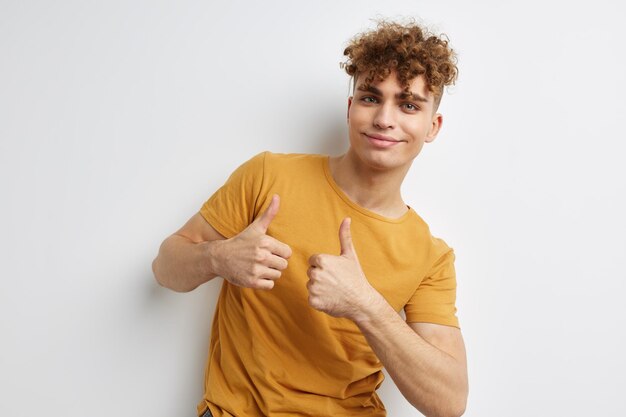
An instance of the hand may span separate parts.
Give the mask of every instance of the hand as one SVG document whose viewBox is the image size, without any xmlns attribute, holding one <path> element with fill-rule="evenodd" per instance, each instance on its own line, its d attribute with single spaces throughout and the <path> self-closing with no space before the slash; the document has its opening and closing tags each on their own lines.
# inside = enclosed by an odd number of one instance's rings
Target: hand
<svg viewBox="0 0 626 417">
<path fill-rule="evenodd" d="M 217 273 L 232 284 L 243 287 L 268 290 L 273 288 L 276 280 L 281 276 L 281 271 L 287 268 L 288 264 L 287 259 L 291 256 L 292 252 L 289 246 L 266 234 L 271 223 L 278 212 L 279 206 L 279 195 L 274 195 L 268 208 L 262 215 L 258 217 L 245 229 L 233 238 L 221 241 L 216 258 L 219 259 L 216 269 Z"/>
<path fill-rule="evenodd" d="M 351 218 L 346 218 L 342 221 L 339 231 L 339 236 L 341 248 L 341 252 L 339 256 L 327 254 L 314 254 L 309 259 L 310 266 L 307 271 L 308 278 L 307 287 L 309 294 L 308 303 L 314 308 L 335 317 L 347 317 L 357 322 L 364 314 L 364 308 L 381 296 L 368 282 L 363 272 L 353 245 L 350 230 Z"/>
</svg>

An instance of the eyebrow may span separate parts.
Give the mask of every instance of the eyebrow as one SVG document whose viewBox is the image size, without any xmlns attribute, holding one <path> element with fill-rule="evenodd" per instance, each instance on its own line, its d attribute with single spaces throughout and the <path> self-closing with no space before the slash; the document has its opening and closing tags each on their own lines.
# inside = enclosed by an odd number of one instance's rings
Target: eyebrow
<svg viewBox="0 0 626 417">
<path fill-rule="evenodd" d="M 403 92 L 395 95 L 395 98 L 400 99 L 411 99 L 417 101 L 424 102 L 428 102 L 428 99 L 416 93 L 411 93 Z M 358 90 L 372 93 L 379 96 L 383 95 L 381 91 L 377 87 L 370 86 L 367 88 L 360 86 Z"/>
</svg>

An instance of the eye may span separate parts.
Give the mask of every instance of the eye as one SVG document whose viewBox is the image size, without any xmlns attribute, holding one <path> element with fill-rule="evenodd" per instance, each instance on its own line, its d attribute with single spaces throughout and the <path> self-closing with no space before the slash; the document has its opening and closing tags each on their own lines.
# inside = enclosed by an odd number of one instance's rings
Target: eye
<svg viewBox="0 0 626 417">
<path fill-rule="evenodd" d="M 405 103 L 402 105 L 406 110 L 411 111 L 418 111 L 419 109 L 420 108 L 411 103 Z"/>
<path fill-rule="evenodd" d="M 373 97 L 369 96 L 365 96 L 361 98 L 361 102 L 362 101 L 366 103 L 376 103 L 377 101 L 377 99 Z"/>
</svg>

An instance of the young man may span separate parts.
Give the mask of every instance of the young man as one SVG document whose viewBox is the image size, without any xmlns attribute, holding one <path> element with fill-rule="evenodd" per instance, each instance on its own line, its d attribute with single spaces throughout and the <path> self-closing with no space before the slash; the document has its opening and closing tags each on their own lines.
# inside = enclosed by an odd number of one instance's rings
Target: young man
<svg viewBox="0 0 626 417">
<path fill-rule="evenodd" d="M 357 36 L 346 49 L 346 72 L 354 78 L 354 95 L 348 100 L 349 150 L 343 156 L 262 153 L 245 162 L 180 230 L 165 240 L 152 266 L 158 283 L 176 291 L 189 291 L 219 275 L 224 278 L 213 323 L 203 399 L 198 406 L 199 416 L 386 416 L 384 407 L 375 391 L 383 381 L 383 365 L 407 400 L 426 416 L 458 416 L 464 413 L 468 390 L 465 351 L 455 309 L 456 283 L 453 251 L 444 241 L 432 236 L 426 223 L 402 199 L 399 186 L 424 143 L 433 142 L 443 122 L 437 109 L 444 87 L 456 80 L 455 56 L 445 40 L 427 33 L 415 23 L 404 25 L 382 22 L 377 29 Z M 397 312 L 405 310 L 406 322 Z"/>
</svg>

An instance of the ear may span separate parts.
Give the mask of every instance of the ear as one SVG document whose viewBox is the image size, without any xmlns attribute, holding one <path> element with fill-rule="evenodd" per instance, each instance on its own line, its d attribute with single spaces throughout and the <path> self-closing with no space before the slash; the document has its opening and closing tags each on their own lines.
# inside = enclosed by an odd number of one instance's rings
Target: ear
<svg viewBox="0 0 626 417">
<path fill-rule="evenodd" d="M 436 137 L 442 126 L 443 121 L 443 117 L 441 113 L 437 113 L 433 115 L 430 128 L 425 140 L 426 144 L 427 143 L 433 142 Z"/>
<path fill-rule="evenodd" d="M 349 113 L 353 98 L 352 96 L 348 98 L 347 116 L 347 120 L 349 123 Z"/>
</svg>

